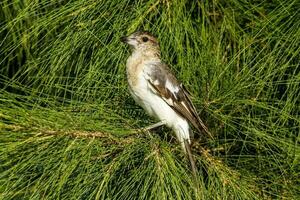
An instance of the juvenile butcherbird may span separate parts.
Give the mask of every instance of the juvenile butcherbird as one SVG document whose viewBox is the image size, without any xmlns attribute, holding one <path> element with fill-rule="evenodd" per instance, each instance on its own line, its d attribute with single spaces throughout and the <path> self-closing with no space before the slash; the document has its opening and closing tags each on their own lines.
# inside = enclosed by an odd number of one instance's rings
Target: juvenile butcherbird
<svg viewBox="0 0 300 200">
<path fill-rule="evenodd" d="M 131 94 L 136 102 L 146 110 L 148 114 L 157 118 L 161 121 L 160 125 L 164 124 L 173 129 L 184 151 L 188 155 L 193 173 L 196 173 L 196 168 L 190 146 L 191 142 L 189 122 L 201 133 L 205 133 L 210 136 L 212 136 L 202 121 L 199 117 L 190 99 L 190 95 L 181 83 L 176 78 L 166 64 L 162 62 L 161 58 L 160 47 L 157 39 L 153 35 L 148 32 L 143 31 L 139 31 L 127 36 L 121 38 L 122 42 L 129 44 L 132 48 L 132 53 L 127 60 L 126 69 L 129 88 Z"/>
</svg>

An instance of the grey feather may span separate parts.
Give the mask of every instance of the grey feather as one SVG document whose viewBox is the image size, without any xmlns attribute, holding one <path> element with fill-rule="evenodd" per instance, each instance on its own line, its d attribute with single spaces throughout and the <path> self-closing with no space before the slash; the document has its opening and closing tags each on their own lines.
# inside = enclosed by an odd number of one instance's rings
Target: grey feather
<svg viewBox="0 0 300 200">
<path fill-rule="evenodd" d="M 152 62 L 148 63 L 144 70 L 145 77 L 148 81 L 150 85 L 153 92 L 158 95 L 171 107 L 181 116 L 186 119 L 201 133 L 204 129 L 205 134 L 212 138 L 212 134 L 208 130 L 198 115 L 195 108 L 190 99 L 190 95 L 188 91 L 184 88 L 183 84 L 179 82 L 166 64 L 159 62 Z"/>
</svg>

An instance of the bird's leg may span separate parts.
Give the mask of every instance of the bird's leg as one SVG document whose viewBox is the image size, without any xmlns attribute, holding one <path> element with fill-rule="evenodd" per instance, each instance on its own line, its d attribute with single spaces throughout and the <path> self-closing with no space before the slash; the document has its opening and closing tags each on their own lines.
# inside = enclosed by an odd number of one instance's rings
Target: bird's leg
<svg viewBox="0 0 300 200">
<path fill-rule="evenodd" d="M 142 128 L 142 130 L 149 131 L 156 128 L 161 126 L 166 125 L 166 121 L 163 120 L 163 121 L 158 122 L 152 125 L 150 125 L 144 128 Z"/>
<path fill-rule="evenodd" d="M 148 126 L 144 128 L 137 129 L 135 132 L 136 133 L 145 133 L 145 132 L 149 134 L 151 137 L 150 133 L 150 129 L 151 130 L 158 127 L 162 126 L 166 124 L 166 121 L 163 120 L 163 121 L 158 122 L 152 125 Z"/>
</svg>

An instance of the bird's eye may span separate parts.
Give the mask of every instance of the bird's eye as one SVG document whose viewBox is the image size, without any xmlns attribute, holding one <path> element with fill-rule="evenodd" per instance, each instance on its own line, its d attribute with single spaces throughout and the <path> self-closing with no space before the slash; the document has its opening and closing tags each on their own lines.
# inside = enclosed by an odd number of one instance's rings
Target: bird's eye
<svg viewBox="0 0 300 200">
<path fill-rule="evenodd" d="M 149 40 L 148 37 L 143 37 L 142 40 L 143 42 L 147 42 Z"/>
</svg>

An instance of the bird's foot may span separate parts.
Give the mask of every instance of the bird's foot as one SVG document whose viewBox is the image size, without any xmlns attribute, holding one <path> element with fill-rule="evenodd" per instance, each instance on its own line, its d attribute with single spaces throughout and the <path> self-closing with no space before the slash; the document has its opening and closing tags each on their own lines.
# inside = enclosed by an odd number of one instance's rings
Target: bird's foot
<svg viewBox="0 0 300 200">
<path fill-rule="evenodd" d="M 142 130 L 147 131 L 149 131 L 156 128 L 167 124 L 166 123 L 165 121 L 161 121 L 159 122 L 158 122 L 152 125 L 150 125 L 144 128 L 142 128 Z"/>
<path fill-rule="evenodd" d="M 161 121 L 156 123 L 143 128 L 137 129 L 136 132 L 141 133 L 145 132 L 149 134 L 150 132 L 150 130 L 154 129 L 161 126 L 165 125 L 166 123 L 165 121 Z"/>
</svg>

